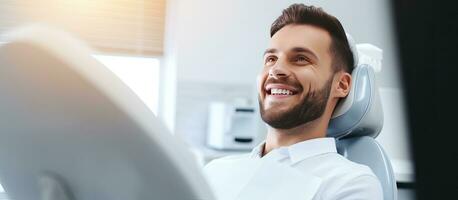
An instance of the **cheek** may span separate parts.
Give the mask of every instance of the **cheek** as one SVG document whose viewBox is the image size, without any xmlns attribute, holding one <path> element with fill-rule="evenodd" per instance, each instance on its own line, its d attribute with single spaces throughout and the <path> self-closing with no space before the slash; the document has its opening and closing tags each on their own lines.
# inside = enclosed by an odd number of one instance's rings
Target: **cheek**
<svg viewBox="0 0 458 200">
<path fill-rule="evenodd" d="M 306 96 L 307 95 L 312 91 L 314 91 L 320 88 L 319 86 L 320 84 L 319 78 L 320 79 L 319 75 L 312 70 L 305 70 L 295 74 L 298 81 L 301 86 L 302 86 L 303 92 L 302 96 Z"/>
</svg>

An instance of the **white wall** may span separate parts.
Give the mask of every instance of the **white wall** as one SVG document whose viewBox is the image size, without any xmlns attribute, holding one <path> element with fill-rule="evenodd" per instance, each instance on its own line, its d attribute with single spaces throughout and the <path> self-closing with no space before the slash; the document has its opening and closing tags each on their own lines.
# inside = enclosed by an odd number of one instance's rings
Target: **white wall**
<svg viewBox="0 0 458 200">
<path fill-rule="evenodd" d="M 255 76 L 262 65 L 262 54 L 266 47 L 269 39 L 269 28 L 274 19 L 280 15 L 282 10 L 291 4 L 300 1 L 282 0 L 253 0 L 249 1 L 239 0 L 170 0 L 176 2 L 175 17 L 175 38 L 178 63 L 177 80 L 233 83 L 253 83 Z M 384 68 L 379 77 L 381 86 L 398 87 L 397 63 L 396 50 L 392 30 L 388 1 L 372 0 L 353 0 L 349 1 L 302 1 L 325 8 L 325 10 L 339 18 L 347 32 L 353 35 L 357 43 L 367 42 L 374 44 L 384 49 Z"/>
<path fill-rule="evenodd" d="M 379 86 L 399 91 L 397 47 L 396 47 L 388 1 L 372 0 L 324 1 L 258 0 L 168 0 L 168 6 L 165 48 L 166 59 L 170 60 L 173 64 L 171 68 L 176 70 L 173 74 L 176 78 L 176 86 L 167 90 L 176 91 L 177 99 L 193 98 L 198 99 L 205 99 L 205 101 L 191 100 L 179 100 L 168 104 L 174 104 L 169 112 L 182 117 L 174 117 L 169 124 L 175 124 L 172 129 L 178 130 L 179 134 L 202 134 L 198 138 L 202 138 L 205 133 L 206 107 L 209 101 L 213 99 L 224 99 L 224 93 L 218 93 L 217 97 L 212 96 L 219 85 L 221 90 L 239 88 L 244 85 L 254 93 L 256 75 L 262 67 L 262 54 L 268 44 L 270 25 L 283 9 L 296 2 L 316 5 L 339 18 L 347 32 L 352 34 L 357 43 L 370 43 L 384 49 L 383 68 L 377 75 Z M 401 120 L 385 120 L 388 124 L 378 139 L 386 149 L 391 158 L 402 160 L 409 160 L 405 123 Z M 402 110 L 402 98 L 390 98 L 390 92 L 386 92 L 381 95 L 395 111 Z M 205 90 L 205 84 L 214 86 L 209 94 Z M 200 124 L 185 122 L 190 119 L 186 116 L 195 116 L 191 119 Z M 245 91 L 239 93 L 251 99 L 256 95 L 249 96 Z M 200 88 L 195 91 L 183 91 L 187 88 Z M 392 109 L 387 108 L 388 112 L 396 114 Z M 198 116 L 195 112 L 202 112 Z M 226 99 L 235 93 L 231 93 Z"/>
</svg>

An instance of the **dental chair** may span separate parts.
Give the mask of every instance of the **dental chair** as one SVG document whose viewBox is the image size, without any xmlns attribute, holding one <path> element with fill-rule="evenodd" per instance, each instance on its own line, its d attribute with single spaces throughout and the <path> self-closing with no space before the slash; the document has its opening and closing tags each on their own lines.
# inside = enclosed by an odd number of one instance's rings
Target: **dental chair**
<svg viewBox="0 0 458 200">
<path fill-rule="evenodd" d="M 213 195 L 192 155 L 183 142 L 172 135 L 137 96 L 110 71 L 91 56 L 91 51 L 81 43 L 64 33 L 45 27 L 29 27 L 12 32 L 4 37 L 7 42 L 0 46 L 0 181 L 9 197 L 15 200 L 120 200 L 173 199 L 214 200 Z"/>
<path fill-rule="evenodd" d="M 397 188 L 394 173 L 389 159 L 382 147 L 375 139 L 379 134 L 383 125 L 383 112 L 375 77 L 374 67 L 368 64 L 357 64 L 352 73 L 352 83 L 350 92 L 346 98 L 340 101 L 335 110 L 331 119 L 327 132 L 327 136 L 336 138 L 336 142 L 338 153 L 350 160 L 370 167 L 380 181 L 383 189 L 384 200 L 397 200 Z M 350 36 L 349 41 L 355 58 L 355 62 L 358 63 L 358 52 Z"/>
</svg>

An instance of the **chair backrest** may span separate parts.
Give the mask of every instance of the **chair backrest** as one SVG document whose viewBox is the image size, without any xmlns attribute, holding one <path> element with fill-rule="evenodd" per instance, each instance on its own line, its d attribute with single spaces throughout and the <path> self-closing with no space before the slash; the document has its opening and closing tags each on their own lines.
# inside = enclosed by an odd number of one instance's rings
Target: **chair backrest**
<svg viewBox="0 0 458 200">
<path fill-rule="evenodd" d="M 328 129 L 327 136 L 336 138 L 337 148 L 339 153 L 350 160 L 370 167 L 381 183 L 385 200 L 397 200 L 397 190 L 395 176 L 389 159 L 382 147 L 375 139 L 381 131 L 383 124 L 383 113 L 378 90 L 376 85 L 375 74 L 373 67 L 367 64 L 357 64 L 352 73 L 352 83 L 351 90 L 348 96 L 340 101 L 333 114 Z M 353 44 L 352 49 L 355 56 L 355 62 L 357 62 L 357 51 Z"/>
</svg>

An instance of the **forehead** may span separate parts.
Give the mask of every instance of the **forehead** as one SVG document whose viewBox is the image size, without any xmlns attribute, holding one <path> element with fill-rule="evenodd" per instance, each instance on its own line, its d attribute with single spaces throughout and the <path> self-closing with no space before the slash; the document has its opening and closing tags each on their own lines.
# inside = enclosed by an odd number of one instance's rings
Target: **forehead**
<svg viewBox="0 0 458 200">
<path fill-rule="evenodd" d="M 331 38 L 328 32 L 321 28 L 311 25 L 287 25 L 274 34 L 270 41 L 270 48 L 274 48 L 281 52 L 286 52 L 296 47 L 303 47 L 308 49 L 312 51 L 320 59 L 329 56 L 329 49 L 331 42 Z"/>
</svg>

